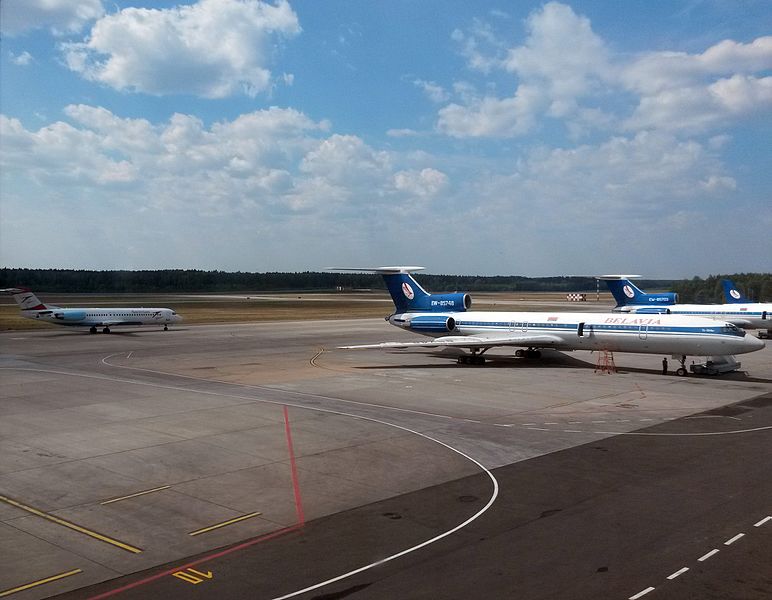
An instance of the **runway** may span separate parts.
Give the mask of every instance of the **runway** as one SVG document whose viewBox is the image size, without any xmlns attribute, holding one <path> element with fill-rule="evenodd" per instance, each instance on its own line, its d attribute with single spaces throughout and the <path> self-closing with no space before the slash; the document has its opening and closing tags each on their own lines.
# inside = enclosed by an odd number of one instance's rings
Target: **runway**
<svg viewBox="0 0 772 600">
<path fill-rule="evenodd" d="M 378 319 L 194 327 L 93 336 L 58 330 L 1 334 L 0 543 L 4 558 L 0 596 L 41 598 L 69 591 L 72 598 L 184 595 L 269 598 L 520 597 L 524 598 L 671 597 L 761 597 L 771 592 L 772 494 L 769 448 L 772 425 L 770 349 L 741 357 L 747 373 L 714 378 L 661 376 L 657 356 L 616 355 L 617 375 L 595 372 L 595 355 L 550 353 L 538 362 L 498 353 L 488 368 L 458 367 L 450 354 L 337 351 L 335 346 L 407 337 Z"/>
</svg>

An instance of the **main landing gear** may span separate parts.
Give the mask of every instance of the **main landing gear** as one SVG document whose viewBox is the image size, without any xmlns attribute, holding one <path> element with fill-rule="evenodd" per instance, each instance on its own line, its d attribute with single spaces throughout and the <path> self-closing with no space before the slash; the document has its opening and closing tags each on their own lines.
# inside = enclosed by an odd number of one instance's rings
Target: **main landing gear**
<svg viewBox="0 0 772 600">
<path fill-rule="evenodd" d="M 168 331 L 168 326 L 166 325 L 165 324 L 163 330 L 166 331 Z"/>
<path fill-rule="evenodd" d="M 532 348 L 529 348 L 525 350 L 519 349 L 515 351 L 515 356 L 519 358 L 523 358 L 523 357 L 527 358 L 536 359 L 541 358 L 541 354 L 540 350 L 536 350 Z"/>
<path fill-rule="evenodd" d="M 681 365 L 676 371 L 677 375 L 682 377 L 687 375 L 687 370 L 685 365 L 686 357 L 685 355 L 682 355 L 680 361 L 680 365 Z"/>
<path fill-rule="evenodd" d="M 481 366 L 486 363 L 486 359 L 482 354 L 488 349 L 486 348 L 482 350 L 472 349 L 471 354 L 464 354 L 460 355 L 457 359 L 457 364 L 462 365 L 472 365 Z"/>
<path fill-rule="evenodd" d="M 102 331 L 104 334 L 108 334 L 111 333 L 109 327 L 105 326 Z"/>
<path fill-rule="evenodd" d="M 97 328 L 95 326 L 91 326 L 93 327 L 90 327 L 89 332 L 91 334 L 96 334 L 97 332 Z"/>
</svg>

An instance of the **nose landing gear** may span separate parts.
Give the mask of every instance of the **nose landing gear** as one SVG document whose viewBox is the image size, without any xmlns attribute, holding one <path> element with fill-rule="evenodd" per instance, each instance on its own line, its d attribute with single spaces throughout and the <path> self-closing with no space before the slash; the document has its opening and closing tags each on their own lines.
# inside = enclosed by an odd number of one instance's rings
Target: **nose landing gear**
<svg viewBox="0 0 772 600">
<path fill-rule="evenodd" d="M 685 366 L 686 356 L 682 354 L 680 361 L 680 365 L 681 365 L 676 371 L 677 375 L 682 377 L 687 375 L 687 370 Z"/>
</svg>

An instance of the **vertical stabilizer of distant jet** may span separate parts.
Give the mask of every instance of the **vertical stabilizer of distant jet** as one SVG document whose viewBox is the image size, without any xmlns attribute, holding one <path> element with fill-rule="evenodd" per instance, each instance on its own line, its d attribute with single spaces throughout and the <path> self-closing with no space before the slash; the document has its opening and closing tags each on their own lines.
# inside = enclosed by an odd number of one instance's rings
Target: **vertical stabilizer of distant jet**
<svg viewBox="0 0 772 600">
<path fill-rule="evenodd" d="M 723 279 L 721 282 L 726 302 L 730 304 L 751 303 L 751 301 L 740 292 L 731 280 Z"/>
<path fill-rule="evenodd" d="M 677 294 L 672 292 L 651 294 L 643 292 L 628 279 L 634 276 L 618 275 L 603 275 L 596 277 L 605 281 L 617 303 L 617 307 L 628 306 L 667 306 L 677 304 Z"/>
<path fill-rule="evenodd" d="M 9 288 L 1 291 L 12 293 L 14 299 L 17 303 L 22 311 L 43 310 L 54 308 L 46 305 L 38 299 L 34 293 L 25 288 Z"/>
</svg>

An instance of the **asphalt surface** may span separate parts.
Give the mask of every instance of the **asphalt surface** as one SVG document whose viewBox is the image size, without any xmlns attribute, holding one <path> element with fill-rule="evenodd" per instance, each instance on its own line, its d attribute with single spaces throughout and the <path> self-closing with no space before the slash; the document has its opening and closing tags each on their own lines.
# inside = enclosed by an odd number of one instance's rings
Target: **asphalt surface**
<svg viewBox="0 0 772 600">
<path fill-rule="evenodd" d="M 772 516 L 772 428 L 772 348 L 741 357 L 745 372 L 714 378 L 661 376 L 660 356 L 617 355 L 615 375 L 600 371 L 591 353 L 548 353 L 539 361 L 516 359 L 506 352 L 493 352 L 486 368 L 458 367 L 451 352 L 342 352 L 335 346 L 405 337 L 379 319 L 190 327 L 91 336 L 61 329 L 0 335 L 0 595 L 28 600 L 64 593 L 67 598 L 191 596 L 226 598 L 633 598 L 762 598 L 770 595 Z"/>
<path fill-rule="evenodd" d="M 744 415 L 743 426 L 715 411 L 664 424 L 528 460 L 492 471 L 501 490 L 492 508 L 468 527 L 431 545 L 346 578 L 299 595 L 304 598 L 330 599 L 457 598 L 629 598 L 651 587 L 649 598 L 769 598 L 772 594 L 772 519 L 762 523 L 772 508 L 772 460 L 769 443 L 772 420 L 772 393 L 731 407 L 724 414 Z M 204 555 L 61 596 L 66 599 L 103 597 L 278 598 L 381 560 L 462 521 L 487 501 L 493 489 L 489 477 L 480 474 L 323 518 L 269 540 L 212 559 Z M 172 574 L 181 572 L 192 576 L 188 581 Z M 751 421 L 755 431 L 741 433 Z M 714 549 L 720 551 L 699 560 Z"/>
</svg>

